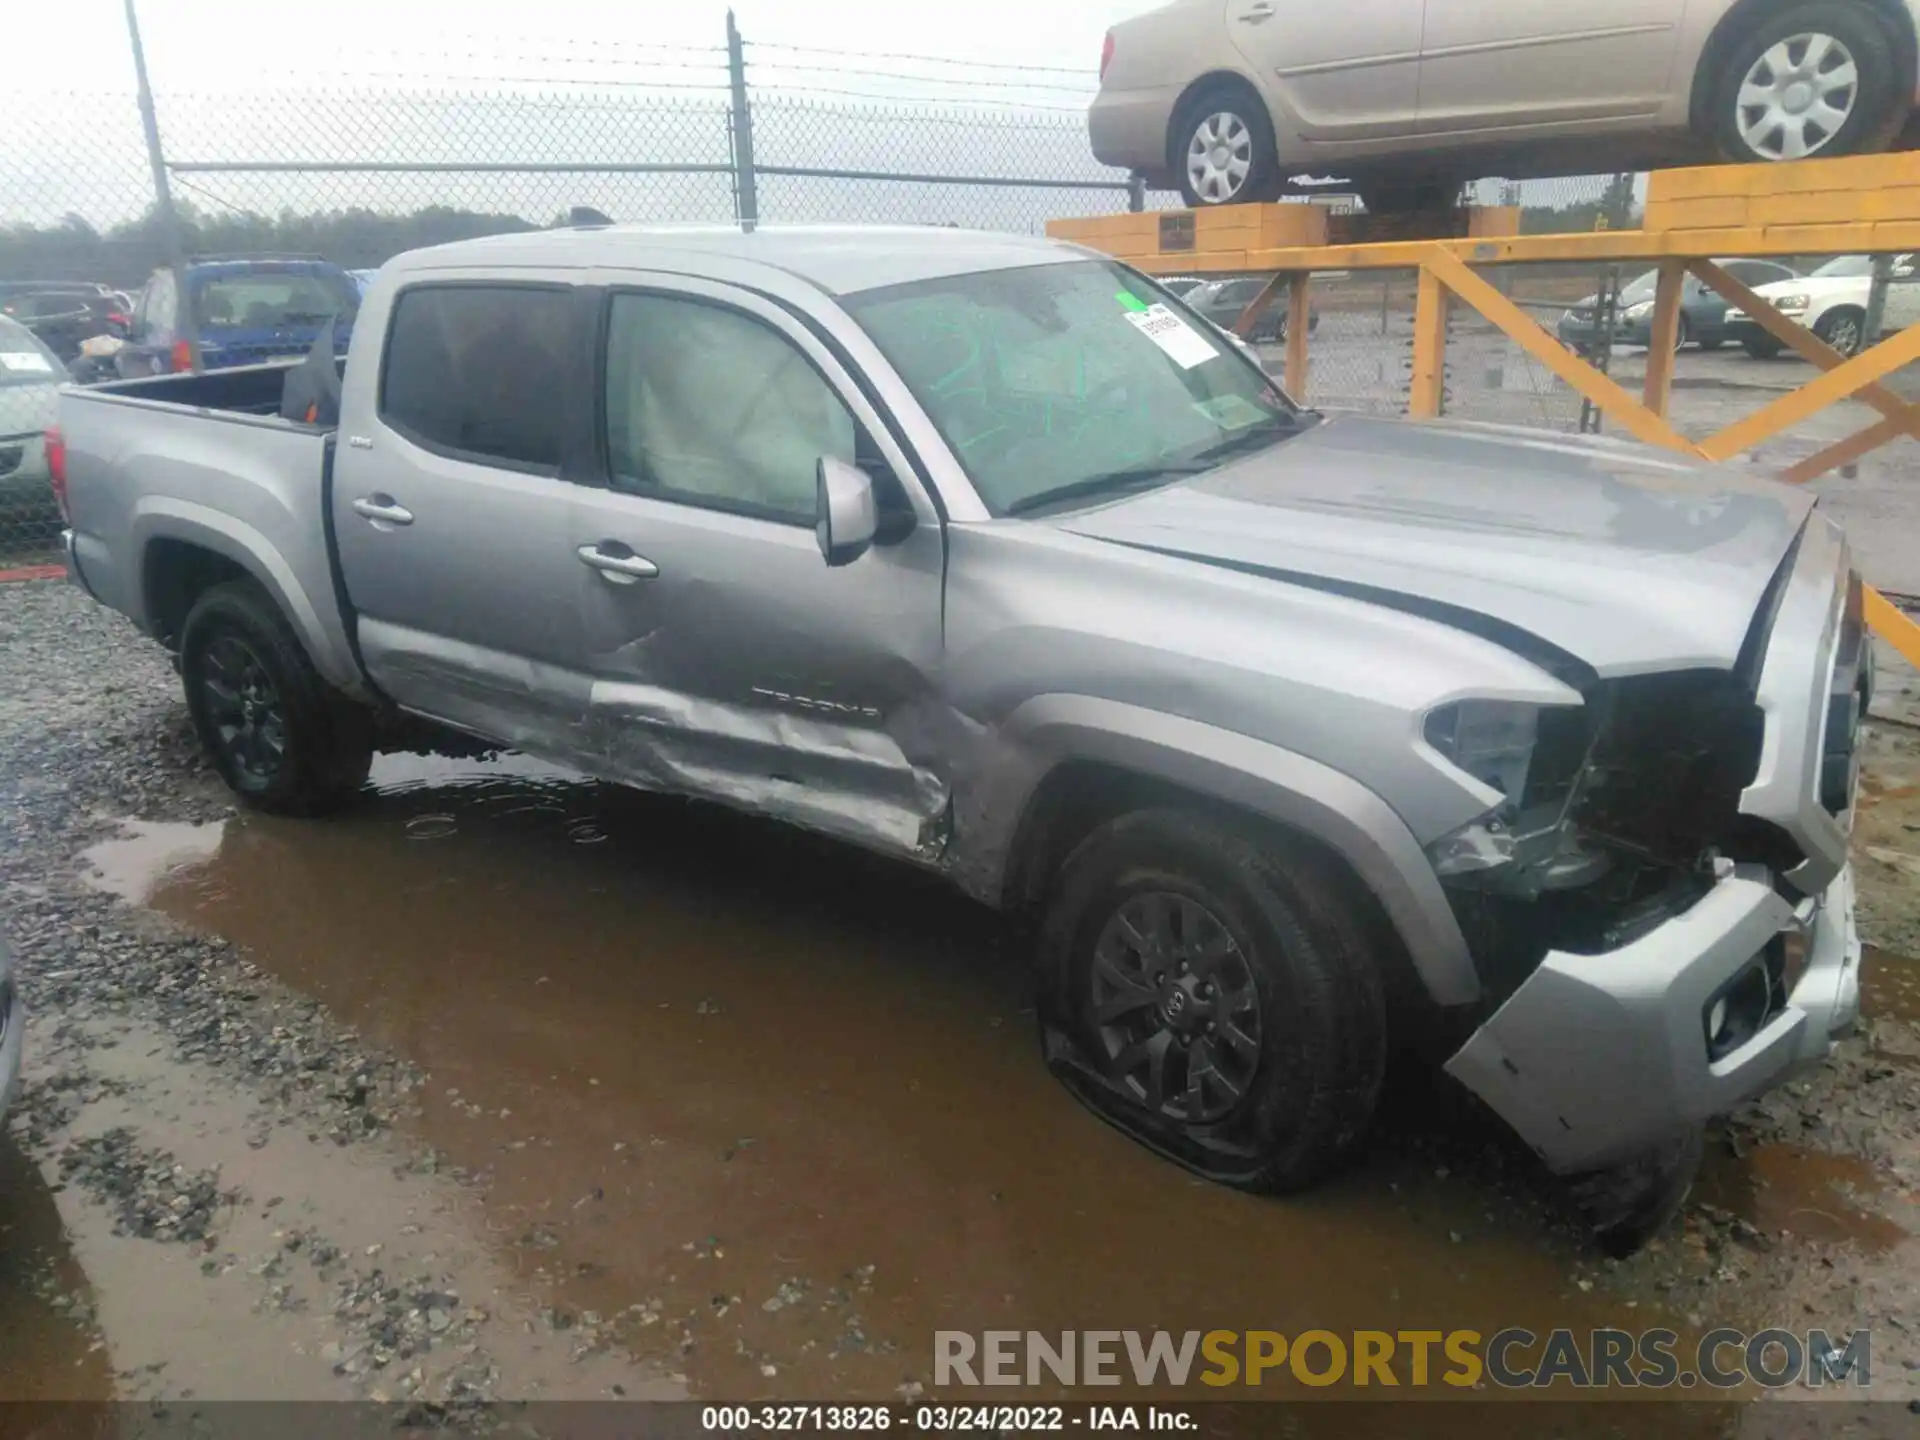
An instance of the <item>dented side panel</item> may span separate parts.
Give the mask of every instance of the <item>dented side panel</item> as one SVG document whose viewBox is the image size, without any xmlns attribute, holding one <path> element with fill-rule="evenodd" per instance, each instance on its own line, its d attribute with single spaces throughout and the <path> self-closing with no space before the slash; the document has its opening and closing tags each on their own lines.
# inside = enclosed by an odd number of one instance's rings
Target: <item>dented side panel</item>
<svg viewBox="0 0 1920 1440">
<path fill-rule="evenodd" d="M 939 699 L 941 548 L 938 530 L 927 527 L 846 567 L 828 568 L 807 528 L 608 491 L 593 491 L 575 501 L 574 544 L 618 540 L 659 565 L 657 578 L 620 585 L 581 565 L 576 596 L 584 641 L 579 663 L 590 678 L 580 744 L 595 771 L 644 787 L 705 796 L 828 831 L 880 850 L 930 863 L 943 851 L 949 805 L 949 731 Z"/>
</svg>

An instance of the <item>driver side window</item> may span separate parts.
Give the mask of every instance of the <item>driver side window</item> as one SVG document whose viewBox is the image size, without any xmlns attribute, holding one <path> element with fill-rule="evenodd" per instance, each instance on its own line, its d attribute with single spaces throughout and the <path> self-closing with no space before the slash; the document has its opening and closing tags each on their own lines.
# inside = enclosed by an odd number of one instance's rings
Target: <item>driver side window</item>
<svg viewBox="0 0 1920 1440">
<path fill-rule="evenodd" d="M 606 367 L 606 444 L 612 484 L 618 490 L 810 526 L 816 517 L 816 464 L 823 455 L 855 463 L 857 427 L 854 418 L 806 356 L 775 330 L 741 313 L 702 301 L 656 295 L 625 294 L 613 297 Z"/>
</svg>

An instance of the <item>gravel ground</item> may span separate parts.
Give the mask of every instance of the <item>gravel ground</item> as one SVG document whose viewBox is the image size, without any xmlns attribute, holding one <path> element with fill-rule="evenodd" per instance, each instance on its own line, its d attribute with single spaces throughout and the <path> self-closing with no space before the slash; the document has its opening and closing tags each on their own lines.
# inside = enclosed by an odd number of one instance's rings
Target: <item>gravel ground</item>
<svg viewBox="0 0 1920 1440">
<path fill-rule="evenodd" d="M 87 883 L 82 851 L 117 832 L 116 816 L 199 823 L 230 814 L 231 802 L 198 755 L 167 659 L 120 620 L 59 583 L 0 586 L 0 670 L 14 679 L 0 702 L 0 912 L 18 956 L 29 1023 L 27 1081 L 8 1135 L 57 1184 L 60 1218 L 85 1271 L 138 1279 L 54 1297 L 57 1310 L 113 1339 L 116 1396 L 407 1400 L 449 1411 L 511 1395 L 680 1397 L 683 1386 L 610 1355 L 614 1323 L 546 1309 L 499 1269 L 463 1198 L 462 1178 L 392 1133 L 422 1078 L 410 1065 L 369 1049 L 312 1001 L 277 987 L 222 939 L 191 936 Z"/>
<path fill-rule="evenodd" d="M 368 1044 L 313 1000 L 279 986 L 227 941 L 196 936 L 91 884 L 83 853 L 120 832 L 120 819 L 191 826 L 229 816 L 232 804 L 199 758 L 166 657 L 68 586 L 43 583 L 0 586 L 0 797 L 0 918 L 20 955 L 30 1015 L 28 1082 L 9 1137 L 54 1188 L 60 1221 L 89 1286 L 49 1256 L 28 1283 L 111 1357 L 114 1395 L 404 1399 L 446 1415 L 500 1397 L 685 1396 L 685 1377 L 629 1359 L 629 1339 L 663 1320 L 659 1302 L 641 1297 L 619 1313 L 571 1312 L 507 1269 L 473 1202 L 474 1179 L 407 1135 L 425 1076 Z M 1634 1261 L 1579 1263 L 1570 1283 L 1630 1305 L 1665 1306 L 1710 1324 L 1729 1316 L 1875 1330 L 1876 1394 L 1920 1398 L 1920 1216 L 1920 989 L 1920 971 L 1900 958 L 1920 952 L 1920 680 L 1891 663 L 1870 750 L 1870 803 L 1861 821 L 1863 903 L 1870 938 L 1884 947 L 1865 1030 L 1825 1065 L 1716 1130 L 1710 1173 L 1681 1224 Z M 1756 1176 L 1742 1165 L 1753 1152 L 1798 1157 L 1801 1171 Z M 1501 1224 L 1535 1225 L 1539 1212 L 1520 1205 Z"/>
</svg>

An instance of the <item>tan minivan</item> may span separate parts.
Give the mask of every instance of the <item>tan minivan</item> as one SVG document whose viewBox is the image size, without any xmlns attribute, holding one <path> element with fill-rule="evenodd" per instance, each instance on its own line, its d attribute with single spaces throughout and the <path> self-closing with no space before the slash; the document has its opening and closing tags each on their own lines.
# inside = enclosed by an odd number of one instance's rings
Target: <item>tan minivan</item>
<svg viewBox="0 0 1920 1440">
<path fill-rule="evenodd" d="M 1405 208 L 1437 202 L 1461 182 L 1488 175 L 1523 177 L 1639 169 L 1716 156 L 1741 161 L 1774 161 L 1885 150 L 1902 130 L 1915 98 L 1920 0 L 1344 0 L 1331 8 L 1301 0 L 1174 0 L 1109 32 L 1089 126 L 1099 160 L 1144 173 L 1152 185 L 1181 189 L 1192 205 L 1215 205 L 1275 198 L 1299 176 L 1348 176 L 1371 208 Z"/>
</svg>

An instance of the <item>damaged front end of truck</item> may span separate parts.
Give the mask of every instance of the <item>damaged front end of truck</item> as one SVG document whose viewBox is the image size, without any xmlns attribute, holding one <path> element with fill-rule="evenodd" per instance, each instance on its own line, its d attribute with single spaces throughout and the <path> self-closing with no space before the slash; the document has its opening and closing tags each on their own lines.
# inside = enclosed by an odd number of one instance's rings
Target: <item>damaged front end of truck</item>
<svg viewBox="0 0 1920 1440">
<path fill-rule="evenodd" d="M 1494 1110 L 1577 1192 L 1604 1243 L 1629 1250 L 1678 1207 L 1697 1161 L 1702 1126 L 1824 1054 L 1858 1017 L 1859 953 L 1845 845 L 1854 801 L 1860 720 L 1872 690 L 1872 660 L 1862 621 L 1862 590 L 1837 531 L 1816 515 L 1780 567 L 1736 667 L 1587 680 L 1578 705 L 1545 707 L 1470 700 L 1445 706 L 1426 717 L 1425 743 L 1489 791 L 1489 811 L 1429 848 L 1486 985 L 1485 1020 L 1445 1067 Z"/>
</svg>

